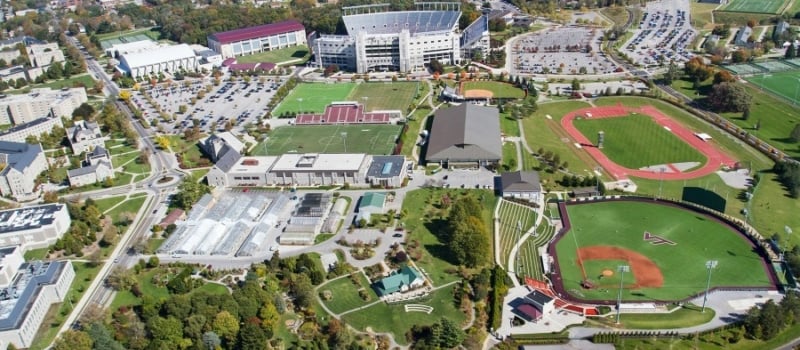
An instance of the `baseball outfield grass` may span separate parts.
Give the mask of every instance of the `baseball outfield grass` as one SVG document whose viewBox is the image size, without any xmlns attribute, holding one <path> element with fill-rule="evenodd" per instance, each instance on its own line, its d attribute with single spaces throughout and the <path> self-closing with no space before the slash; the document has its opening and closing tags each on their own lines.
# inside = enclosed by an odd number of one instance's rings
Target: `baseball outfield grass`
<svg viewBox="0 0 800 350">
<path fill-rule="evenodd" d="M 594 119 L 576 119 L 573 124 L 583 135 L 596 144 L 598 137 L 598 132 L 602 131 L 606 134 L 602 151 L 612 160 L 622 166 L 632 169 L 662 164 L 686 162 L 698 162 L 702 164 L 706 162 L 706 157 L 668 130 L 658 124 L 649 116 L 635 114 L 623 117 Z"/>
<path fill-rule="evenodd" d="M 762 259 L 747 239 L 712 218 L 690 211 L 658 203 L 624 201 L 569 205 L 567 209 L 573 227 L 556 244 L 559 271 L 566 291 L 575 297 L 586 300 L 615 300 L 621 277 L 624 278 L 623 300 L 636 301 L 659 301 L 680 300 L 703 291 L 706 284 L 708 273 L 706 262 L 712 260 L 718 261 L 717 267 L 712 271 L 711 286 L 766 287 L 772 284 Z M 655 264 L 663 277 L 663 284 L 659 287 L 635 287 L 636 280 L 654 277 L 638 275 L 636 266 L 631 266 L 631 271 L 621 276 L 617 267 L 625 262 L 626 258 L 588 259 L 579 263 L 577 249 L 598 246 L 618 248 L 642 255 Z M 580 284 L 586 276 L 595 283 L 595 289 L 583 289 Z M 656 244 L 660 238 L 673 243 Z M 650 239 L 645 240 L 645 232 L 650 232 Z"/>
</svg>

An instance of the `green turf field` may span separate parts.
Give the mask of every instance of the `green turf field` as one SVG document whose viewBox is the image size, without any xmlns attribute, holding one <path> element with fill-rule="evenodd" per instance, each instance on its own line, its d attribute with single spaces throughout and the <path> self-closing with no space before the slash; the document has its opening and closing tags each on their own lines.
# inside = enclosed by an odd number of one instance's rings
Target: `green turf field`
<svg viewBox="0 0 800 350">
<path fill-rule="evenodd" d="M 376 82 L 370 83 L 362 83 L 357 85 L 350 95 L 349 100 L 356 101 L 366 105 L 368 111 L 379 110 L 399 110 L 405 112 L 413 101 L 419 88 L 419 83 L 415 82 L 396 82 L 392 83 Z"/>
<path fill-rule="evenodd" d="M 774 14 L 778 13 L 783 6 L 786 0 L 732 0 L 729 4 L 722 9 L 723 11 L 736 12 L 761 13 L 767 13 Z"/>
<path fill-rule="evenodd" d="M 314 113 L 322 113 L 327 105 L 335 101 L 346 101 L 351 92 L 355 87 L 355 83 L 340 83 L 332 84 L 309 83 L 305 84 L 298 84 L 289 94 L 272 112 L 273 116 L 280 116 L 285 113 L 309 112 Z"/>
<path fill-rule="evenodd" d="M 752 76 L 744 79 L 751 83 L 766 91 L 784 98 L 795 103 L 798 101 L 798 87 L 800 84 L 800 70 L 794 71 Z"/>
<path fill-rule="evenodd" d="M 659 267 L 664 277 L 664 287 L 623 291 L 623 299 L 632 301 L 661 300 L 679 300 L 704 290 L 707 277 L 706 260 L 718 260 L 718 266 L 712 273 L 711 286 L 732 286 L 763 287 L 771 284 L 761 258 L 745 238 L 710 218 L 690 211 L 655 203 L 639 202 L 607 202 L 568 206 L 568 212 L 573 228 L 556 243 L 560 275 L 567 291 L 579 297 L 596 300 L 612 300 L 616 298 L 616 288 L 586 290 L 579 287 L 584 275 L 577 262 L 576 248 L 601 245 L 625 248 L 645 255 Z M 586 271 L 587 275 L 599 275 L 604 267 L 615 269 L 615 261 L 602 261 L 589 263 L 589 268 L 600 271 Z M 672 241 L 675 245 L 654 245 L 642 239 L 645 231 Z M 626 273 L 624 277 L 628 284 L 633 281 L 632 273 Z"/>
<path fill-rule="evenodd" d="M 492 92 L 494 98 L 524 98 L 524 91 L 510 84 L 506 83 L 491 81 L 477 81 L 473 82 L 464 82 L 464 91 L 475 90 L 477 89 L 482 90 L 487 90 Z"/>
<path fill-rule="evenodd" d="M 242 63 L 254 63 L 269 62 L 274 63 L 291 62 L 291 64 L 301 64 L 308 60 L 310 56 L 308 47 L 304 45 L 290 47 L 237 57 L 237 62 Z"/>
<path fill-rule="evenodd" d="M 255 147 L 252 155 L 279 155 L 287 153 L 363 153 L 375 155 L 387 155 L 391 154 L 402 127 L 398 125 L 316 125 L 312 126 L 287 126 L 276 129 L 269 134 L 269 138 Z M 342 133 L 346 133 L 346 137 L 342 137 Z"/>
<path fill-rule="evenodd" d="M 598 131 L 604 131 L 605 139 L 603 151 L 611 160 L 625 167 L 633 169 L 662 164 L 686 162 L 698 162 L 703 163 L 707 161 L 704 156 L 685 142 L 655 122 L 651 117 L 642 115 L 630 115 L 625 117 L 594 119 L 574 119 L 574 126 L 593 143 L 597 143 Z"/>
</svg>

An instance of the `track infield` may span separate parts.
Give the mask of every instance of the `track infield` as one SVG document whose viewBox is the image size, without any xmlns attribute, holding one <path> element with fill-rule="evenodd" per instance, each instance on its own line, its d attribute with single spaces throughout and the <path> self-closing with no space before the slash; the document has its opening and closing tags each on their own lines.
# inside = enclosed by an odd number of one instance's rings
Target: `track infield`
<svg viewBox="0 0 800 350">
<path fill-rule="evenodd" d="M 717 171 L 722 165 L 732 167 L 736 164 L 733 159 L 712 145 L 714 141 L 704 141 L 695 136 L 694 132 L 661 112 L 653 106 L 631 107 L 618 105 L 614 106 L 585 108 L 570 112 L 561 119 L 561 125 L 574 140 L 617 180 L 633 176 L 647 179 L 680 180 L 692 179 L 710 174 Z M 702 167 L 683 172 L 670 166 L 669 171 L 662 173 L 658 171 L 647 169 L 642 170 L 629 168 L 615 162 L 601 149 L 594 146 L 595 142 L 589 140 L 575 125 L 575 118 L 585 118 L 591 114 L 589 119 L 614 118 L 627 116 L 634 113 L 651 117 L 655 123 L 681 140 L 690 147 L 700 152 L 706 159 Z M 647 153 L 653 150 L 669 153 L 658 148 L 665 145 L 653 144 L 651 140 L 645 138 L 640 141 L 646 146 L 639 146 L 624 150 L 635 155 L 641 150 L 645 152 L 639 157 L 645 157 Z M 632 155 L 626 155 L 629 159 Z M 594 135 L 595 141 L 598 136 Z"/>
<path fill-rule="evenodd" d="M 253 149 L 252 154 L 257 156 L 262 155 L 281 155 L 287 153 L 364 153 L 374 155 L 391 155 L 402 127 L 398 125 L 363 125 L 330 125 L 286 126 L 277 128 L 270 133 L 267 140 L 259 144 Z M 342 133 L 347 133 L 343 137 Z"/>
<path fill-rule="evenodd" d="M 571 203 L 566 206 L 571 229 L 558 238 L 554 244 L 556 266 L 553 281 L 557 290 L 585 302 L 605 303 L 616 299 L 619 283 L 623 282 L 623 301 L 669 301 L 682 300 L 702 292 L 705 288 L 708 270 L 704 267 L 707 260 L 718 260 L 718 265 L 712 272 L 711 287 L 772 288 L 775 282 L 765 261 L 757 252 L 753 243 L 727 225 L 714 218 L 664 202 L 636 201 L 635 200 L 583 203 Z M 622 264 L 630 265 L 630 271 L 622 274 L 617 269 Z M 587 280 L 592 286 L 591 290 L 583 287 Z"/>
</svg>

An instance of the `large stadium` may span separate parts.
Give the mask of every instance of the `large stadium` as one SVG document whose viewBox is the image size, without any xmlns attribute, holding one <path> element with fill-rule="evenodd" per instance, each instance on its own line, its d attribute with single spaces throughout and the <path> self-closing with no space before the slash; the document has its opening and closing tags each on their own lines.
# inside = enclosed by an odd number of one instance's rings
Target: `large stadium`
<svg viewBox="0 0 800 350">
<path fill-rule="evenodd" d="M 363 73 L 375 71 L 393 71 L 408 72 L 421 69 L 432 60 L 437 60 L 443 64 L 450 65 L 460 63 L 462 57 L 471 57 L 475 51 L 480 51 L 483 56 L 488 55 L 489 45 L 488 17 L 482 16 L 462 31 L 458 27 L 461 12 L 459 3 L 447 2 L 415 2 L 416 10 L 389 12 L 387 4 L 344 7 L 342 18 L 347 31 L 347 35 L 321 35 L 311 40 L 311 46 L 316 58 L 316 64 L 321 67 L 336 65 L 341 69 Z"/>
</svg>

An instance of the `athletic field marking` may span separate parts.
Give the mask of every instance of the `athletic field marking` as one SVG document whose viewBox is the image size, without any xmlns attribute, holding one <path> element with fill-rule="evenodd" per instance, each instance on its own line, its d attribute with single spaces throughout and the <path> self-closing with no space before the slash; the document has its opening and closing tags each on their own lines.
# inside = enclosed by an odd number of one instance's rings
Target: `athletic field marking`
<svg viewBox="0 0 800 350">
<path fill-rule="evenodd" d="M 659 236 L 652 234 L 648 231 L 645 231 L 643 236 L 643 240 L 648 242 L 653 245 L 660 245 L 664 244 L 673 245 L 678 244 L 674 242 Z"/>
</svg>

